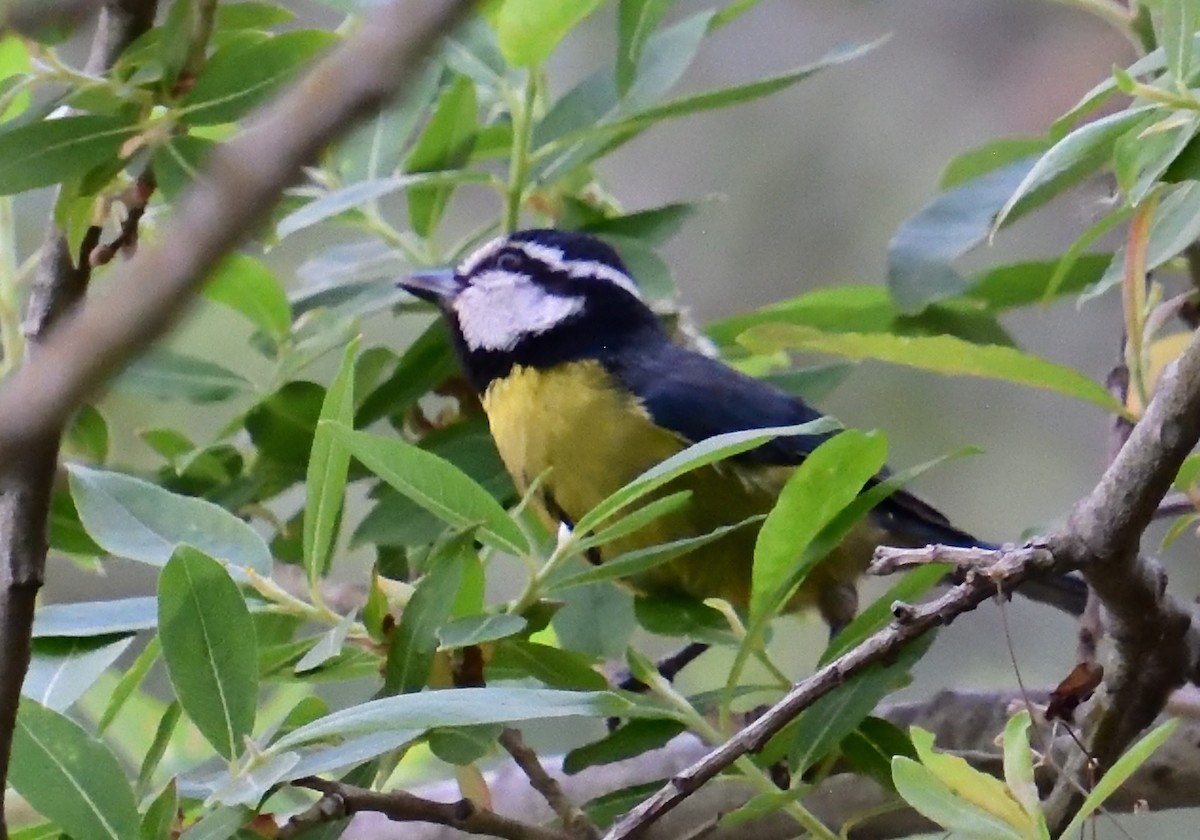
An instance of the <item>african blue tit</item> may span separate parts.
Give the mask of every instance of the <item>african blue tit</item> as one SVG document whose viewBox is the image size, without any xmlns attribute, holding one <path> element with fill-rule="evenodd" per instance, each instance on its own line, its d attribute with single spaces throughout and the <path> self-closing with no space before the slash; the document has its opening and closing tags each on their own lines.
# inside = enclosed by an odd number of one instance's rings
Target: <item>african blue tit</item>
<svg viewBox="0 0 1200 840">
<path fill-rule="evenodd" d="M 801 424 L 822 416 L 803 401 L 673 341 L 646 303 L 617 253 L 600 239 L 581 233 L 539 228 L 502 236 L 477 249 L 454 270 L 421 273 L 400 281 L 401 288 L 437 304 L 449 324 L 463 373 L 480 396 L 501 459 L 522 494 L 541 475 L 533 506 L 551 529 L 571 524 L 624 484 L 690 444 L 730 431 Z M 659 492 L 692 491 L 687 504 L 600 548 L 594 563 L 643 547 L 696 536 L 769 512 L 792 471 L 827 435 L 779 437 L 749 452 L 684 475 Z M 808 578 L 788 605 L 791 610 L 814 605 L 834 631 L 852 618 L 857 608 L 856 583 L 878 545 L 921 546 L 932 543 L 960 546 L 987 545 L 951 525 L 941 512 L 902 490 L 878 505 Z M 745 526 L 627 581 L 640 593 L 722 598 L 741 610 L 747 607 L 757 526 Z M 1078 614 L 1087 594 L 1081 580 L 1067 577 L 1028 582 L 1024 594 Z"/>
</svg>

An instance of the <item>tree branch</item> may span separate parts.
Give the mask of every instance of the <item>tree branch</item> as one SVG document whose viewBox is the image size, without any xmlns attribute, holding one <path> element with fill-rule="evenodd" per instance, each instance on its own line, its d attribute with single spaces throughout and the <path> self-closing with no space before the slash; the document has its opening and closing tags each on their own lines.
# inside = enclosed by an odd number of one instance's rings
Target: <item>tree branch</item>
<svg viewBox="0 0 1200 840">
<path fill-rule="evenodd" d="M 996 743 L 1014 706 L 1023 702 L 1017 691 L 975 692 L 943 691 L 922 701 L 881 706 L 875 713 L 906 730 L 913 724 L 936 733 L 938 748 L 964 756 L 976 769 L 1002 775 L 1002 757 Z M 1106 804 L 1112 812 L 1131 812 L 1142 801 L 1154 810 L 1200 806 L 1200 710 L 1195 691 L 1183 689 L 1172 698 L 1171 713 L 1188 715 L 1172 736 Z M 869 778 L 840 772 L 826 779 L 801 801 L 827 825 L 841 826 L 874 812 L 874 817 L 858 822 L 848 836 L 854 840 L 887 840 L 933 829 L 930 824 Z M 668 777 L 701 758 L 711 748 L 692 735 L 682 735 L 660 749 L 626 761 L 590 768 L 576 775 L 563 775 L 560 758 L 546 757 L 541 761 L 574 802 L 584 802 L 620 789 Z M 677 840 L 716 823 L 720 817 L 743 804 L 758 791 L 739 779 L 727 776 L 703 789 L 645 832 L 642 840 Z M 554 816 L 515 764 L 509 763 L 488 774 L 487 781 L 497 811 L 511 817 L 540 822 Z M 347 826 L 342 840 L 460 840 L 464 835 L 442 825 L 395 824 L 379 814 L 360 814 Z M 796 836 L 796 823 L 785 814 L 778 813 L 735 826 L 719 826 L 704 834 L 705 840 L 786 840 Z M 1052 760 L 1039 770 L 1039 784 L 1048 788 L 1054 781 L 1054 765 L 1076 747 L 1065 734 L 1054 741 Z M 454 800 L 459 794 L 453 781 L 425 786 L 414 793 L 435 800 Z M 1031 692 L 1030 701 L 1044 704 L 1048 691 Z"/>
<path fill-rule="evenodd" d="M 288 840 L 310 827 L 362 812 L 376 812 L 384 815 L 393 823 L 427 823 L 446 827 L 467 834 L 497 837 L 506 840 L 571 840 L 573 835 L 503 816 L 461 798 L 453 802 L 439 802 L 402 791 L 381 792 L 313 777 L 296 779 L 293 784 L 321 792 L 324 796 L 309 809 L 291 820 L 278 834 L 279 840 Z"/>
<path fill-rule="evenodd" d="M 578 840 L 598 840 L 601 833 L 586 815 L 563 791 L 560 785 L 546 770 L 535 753 L 524 742 L 518 730 L 507 727 L 500 734 L 499 743 L 509 754 L 515 763 L 527 777 L 532 788 L 540 794 L 559 819 L 567 833 Z"/>
<path fill-rule="evenodd" d="M 67 419 L 65 415 L 54 422 L 43 423 L 23 450 L 6 460 L 0 475 L 0 616 L 0 710 L 0 789 L 5 788 L 21 689 L 30 661 L 33 618 L 37 595 L 43 583 L 48 547 L 47 525 L 63 429 Z M 101 229 L 93 226 L 85 232 L 78 256 L 70 254 L 68 238 L 51 219 L 21 328 L 26 340 L 26 364 L 35 364 L 48 332 L 83 299 L 91 276 L 91 251 L 99 244 Z M 152 26 L 158 0 L 108 0 L 100 11 L 87 68 L 93 75 L 105 72 L 128 45 Z M 0 838 L 8 837 L 6 812 L 0 800 Z"/>
<path fill-rule="evenodd" d="M 470 0 L 396 2 L 375 8 L 358 32 L 287 92 L 252 117 L 250 128 L 213 152 L 209 166 L 184 197 L 155 247 L 141 249 L 134 258 L 114 271 L 107 295 L 93 299 L 52 329 L 37 359 L 14 375 L 0 391 L 0 463 L 6 463 L 38 437 L 45 426 L 62 424 L 82 401 L 102 387 L 121 367 L 173 325 L 193 294 L 221 258 L 256 229 L 305 163 L 388 101 L 415 75 L 432 46 L 474 5 Z"/>
</svg>

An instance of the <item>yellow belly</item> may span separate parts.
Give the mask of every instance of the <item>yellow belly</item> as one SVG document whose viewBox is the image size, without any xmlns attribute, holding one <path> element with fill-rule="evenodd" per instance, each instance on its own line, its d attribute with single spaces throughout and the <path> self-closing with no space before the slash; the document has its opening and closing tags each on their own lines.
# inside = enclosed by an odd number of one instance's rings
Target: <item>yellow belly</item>
<svg viewBox="0 0 1200 840">
<path fill-rule="evenodd" d="M 540 514 L 553 528 L 562 517 L 574 522 L 618 488 L 688 445 L 677 435 L 656 425 L 635 398 L 620 390 L 597 362 L 581 362 L 545 370 L 519 367 L 487 388 L 483 403 L 499 453 L 522 494 L 537 476 L 546 474 L 536 504 Z M 693 493 L 687 505 L 601 548 L 602 561 L 644 547 L 700 535 L 769 511 L 792 470 L 791 466 L 743 468 L 728 462 L 695 470 L 667 484 L 642 503 L 685 489 Z M 634 588 L 648 594 L 681 594 L 695 598 L 720 597 L 743 610 L 747 606 L 757 525 L 749 525 L 629 581 Z M 792 609 L 819 601 L 827 618 L 845 620 L 844 609 L 825 604 L 834 593 L 861 574 L 878 540 L 865 530 L 835 552 L 811 577 L 791 603 Z"/>
</svg>

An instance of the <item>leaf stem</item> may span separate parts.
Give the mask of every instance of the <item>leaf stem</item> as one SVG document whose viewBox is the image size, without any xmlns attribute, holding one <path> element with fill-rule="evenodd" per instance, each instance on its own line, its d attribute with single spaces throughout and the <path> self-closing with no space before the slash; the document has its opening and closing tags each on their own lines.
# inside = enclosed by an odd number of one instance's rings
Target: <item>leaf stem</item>
<svg viewBox="0 0 1200 840">
<path fill-rule="evenodd" d="M 513 138 L 512 154 L 510 162 L 508 187 L 506 195 L 504 230 L 511 233 L 516 230 L 519 224 L 521 209 L 530 160 L 530 151 L 533 123 L 533 111 L 536 100 L 538 84 L 538 74 L 534 68 L 527 72 L 523 101 L 512 110 Z"/>
</svg>

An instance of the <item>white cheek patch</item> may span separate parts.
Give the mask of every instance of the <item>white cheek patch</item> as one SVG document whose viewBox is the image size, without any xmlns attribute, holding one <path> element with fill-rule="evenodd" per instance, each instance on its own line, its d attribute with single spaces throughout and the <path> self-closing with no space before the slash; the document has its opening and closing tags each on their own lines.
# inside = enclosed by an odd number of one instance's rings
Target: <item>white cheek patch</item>
<svg viewBox="0 0 1200 840">
<path fill-rule="evenodd" d="M 529 257 L 545 264 L 554 271 L 563 272 L 576 279 L 593 279 L 607 281 L 622 288 L 640 300 L 641 294 L 629 276 L 614 267 L 595 260 L 564 260 L 564 253 L 561 249 L 532 242 L 511 242 L 508 246 L 522 251 Z"/>
<path fill-rule="evenodd" d="M 547 293 L 526 275 L 496 270 L 482 273 L 455 298 L 453 306 L 459 327 L 468 346 L 471 350 L 511 351 L 522 339 L 544 333 L 581 311 L 585 302 L 582 297 L 563 297 Z"/>
</svg>

